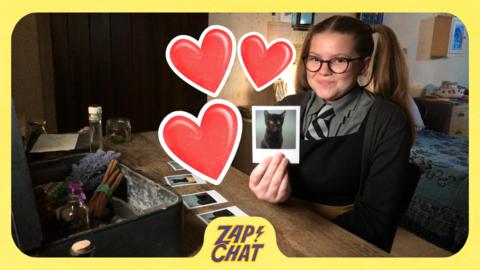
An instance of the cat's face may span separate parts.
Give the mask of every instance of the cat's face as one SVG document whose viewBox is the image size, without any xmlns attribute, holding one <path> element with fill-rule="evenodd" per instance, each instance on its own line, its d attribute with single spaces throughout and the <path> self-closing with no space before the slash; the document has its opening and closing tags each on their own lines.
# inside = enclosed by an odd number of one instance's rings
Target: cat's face
<svg viewBox="0 0 480 270">
<path fill-rule="evenodd" d="M 283 111 L 282 113 L 278 114 L 271 114 L 267 111 L 264 111 L 265 121 L 266 126 L 268 131 L 275 132 L 279 132 L 282 130 L 282 126 L 284 121 L 285 113 L 287 112 Z"/>
</svg>

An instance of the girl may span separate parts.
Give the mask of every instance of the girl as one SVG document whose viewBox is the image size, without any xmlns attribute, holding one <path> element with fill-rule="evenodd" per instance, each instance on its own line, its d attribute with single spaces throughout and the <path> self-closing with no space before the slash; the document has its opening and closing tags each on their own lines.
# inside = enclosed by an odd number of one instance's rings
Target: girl
<svg viewBox="0 0 480 270">
<path fill-rule="evenodd" d="M 299 105 L 301 109 L 301 122 L 300 165 L 289 165 L 287 160 L 281 153 L 266 159 L 251 172 L 249 186 L 258 198 L 273 203 L 283 202 L 292 196 L 313 202 L 320 213 L 337 224 L 385 250 L 390 251 L 396 229 L 399 214 L 407 206 L 418 180 L 417 172 L 408 161 L 410 149 L 414 138 L 414 130 L 408 112 L 408 75 L 405 60 L 397 39 L 392 30 L 383 25 L 371 26 L 351 17 L 343 16 L 333 16 L 312 27 L 304 42 L 301 53 L 302 61 L 297 70 L 297 94 L 280 101 L 280 105 Z M 373 62 L 368 82 L 376 96 L 357 83 L 359 76 L 365 74 Z M 378 44 L 374 54 L 374 33 L 378 33 Z"/>
</svg>

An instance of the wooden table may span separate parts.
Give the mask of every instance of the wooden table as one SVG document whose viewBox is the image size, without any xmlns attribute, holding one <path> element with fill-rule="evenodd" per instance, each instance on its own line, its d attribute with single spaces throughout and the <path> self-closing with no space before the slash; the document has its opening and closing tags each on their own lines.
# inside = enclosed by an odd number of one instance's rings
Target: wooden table
<svg viewBox="0 0 480 270">
<path fill-rule="evenodd" d="M 389 256 L 387 253 L 316 214 L 312 205 L 306 202 L 292 198 L 282 204 L 271 204 L 258 200 L 248 187 L 249 176 L 231 166 L 221 185 L 216 186 L 209 184 L 179 187 L 174 188 L 180 195 L 214 189 L 229 201 L 222 204 L 190 210 L 185 208 L 184 231 L 184 251 L 187 256 L 195 254 L 200 248 L 203 242 L 203 238 L 206 225 L 196 217 L 196 214 L 234 205 L 238 207 L 250 216 L 257 216 L 265 218 L 272 224 L 276 232 L 278 247 L 286 256 L 295 257 L 330 257 Z M 167 163 L 170 159 L 163 150 L 158 141 L 157 132 L 145 132 L 147 133 L 133 134 L 131 142 L 124 144 L 118 144 L 105 143 L 105 148 L 115 150 L 122 153 L 120 160 L 129 166 L 160 183 L 166 185 L 163 176 L 187 173 L 186 171 L 174 171 Z"/>
</svg>

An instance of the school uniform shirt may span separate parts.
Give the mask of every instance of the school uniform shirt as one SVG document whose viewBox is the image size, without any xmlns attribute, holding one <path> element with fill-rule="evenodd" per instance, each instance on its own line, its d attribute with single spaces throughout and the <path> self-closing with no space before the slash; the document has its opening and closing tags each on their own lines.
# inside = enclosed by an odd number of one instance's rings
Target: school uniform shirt
<svg viewBox="0 0 480 270">
<path fill-rule="evenodd" d="M 292 196 L 321 204 L 337 206 L 353 204 L 351 210 L 336 217 L 331 221 L 385 250 L 390 251 L 396 229 L 399 213 L 410 200 L 412 187 L 417 183 L 410 174 L 411 168 L 408 160 L 411 142 L 411 134 L 407 116 L 403 109 L 397 105 L 380 97 L 374 97 L 371 105 L 367 110 L 361 109 L 360 104 L 367 104 L 370 96 L 365 88 L 357 87 L 355 98 L 344 104 L 350 114 L 339 110 L 338 128 L 334 131 L 337 136 L 329 137 L 319 141 L 300 139 L 300 163 L 289 165 L 289 177 L 292 189 Z M 287 96 L 279 105 L 301 105 L 301 126 L 306 125 L 305 116 L 312 92 L 308 91 L 295 95 Z M 361 114 L 365 112 L 363 119 L 353 117 L 354 112 Z M 351 125 L 343 121 L 345 117 L 349 120 L 355 119 Z"/>
<path fill-rule="evenodd" d="M 374 94 L 357 85 L 345 95 L 331 104 L 334 112 L 334 117 L 331 119 L 329 127 L 328 137 L 333 137 L 351 134 L 358 131 L 362 122 L 365 118 L 370 108 L 374 101 Z M 308 100 L 303 117 L 304 121 L 302 127 L 302 134 L 306 134 L 307 131 L 312 120 L 316 118 L 318 112 L 326 103 L 325 101 L 316 95 L 314 91 L 308 91 Z"/>
</svg>

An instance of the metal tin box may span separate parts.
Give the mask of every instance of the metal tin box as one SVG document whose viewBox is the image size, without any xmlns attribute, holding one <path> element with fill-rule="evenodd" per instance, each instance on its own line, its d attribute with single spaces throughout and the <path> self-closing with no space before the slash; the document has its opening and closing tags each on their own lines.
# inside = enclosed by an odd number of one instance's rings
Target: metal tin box
<svg viewBox="0 0 480 270">
<path fill-rule="evenodd" d="M 87 239 L 91 241 L 95 248 L 94 256 L 103 257 L 137 257 L 141 256 L 158 257 L 182 256 L 183 209 L 181 196 L 172 190 L 157 183 L 130 168 L 124 164 L 120 164 L 120 168 L 126 179 L 122 188 L 118 190 L 119 198 L 115 199 L 113 204 L 119 212 L 127 215 L 127 219 L 121 222 L 71 235 L 67 237 L 50 242 L 46 240 L 41 224 L 34 197 L 33 187 L 45 181 L 60 181 L 69 173 L 72 164 L 80 160 L 85 154 L 75 154 L 51 160 L 27 164 L 24 150 L 15 116 L 14 109 L 12 112 L 12 234 L 15 242 L 21 251 L 32 256 L 48 256 L 57 257 L 68 256 L 71 245 L 77 241 Z"/>
</svg>

